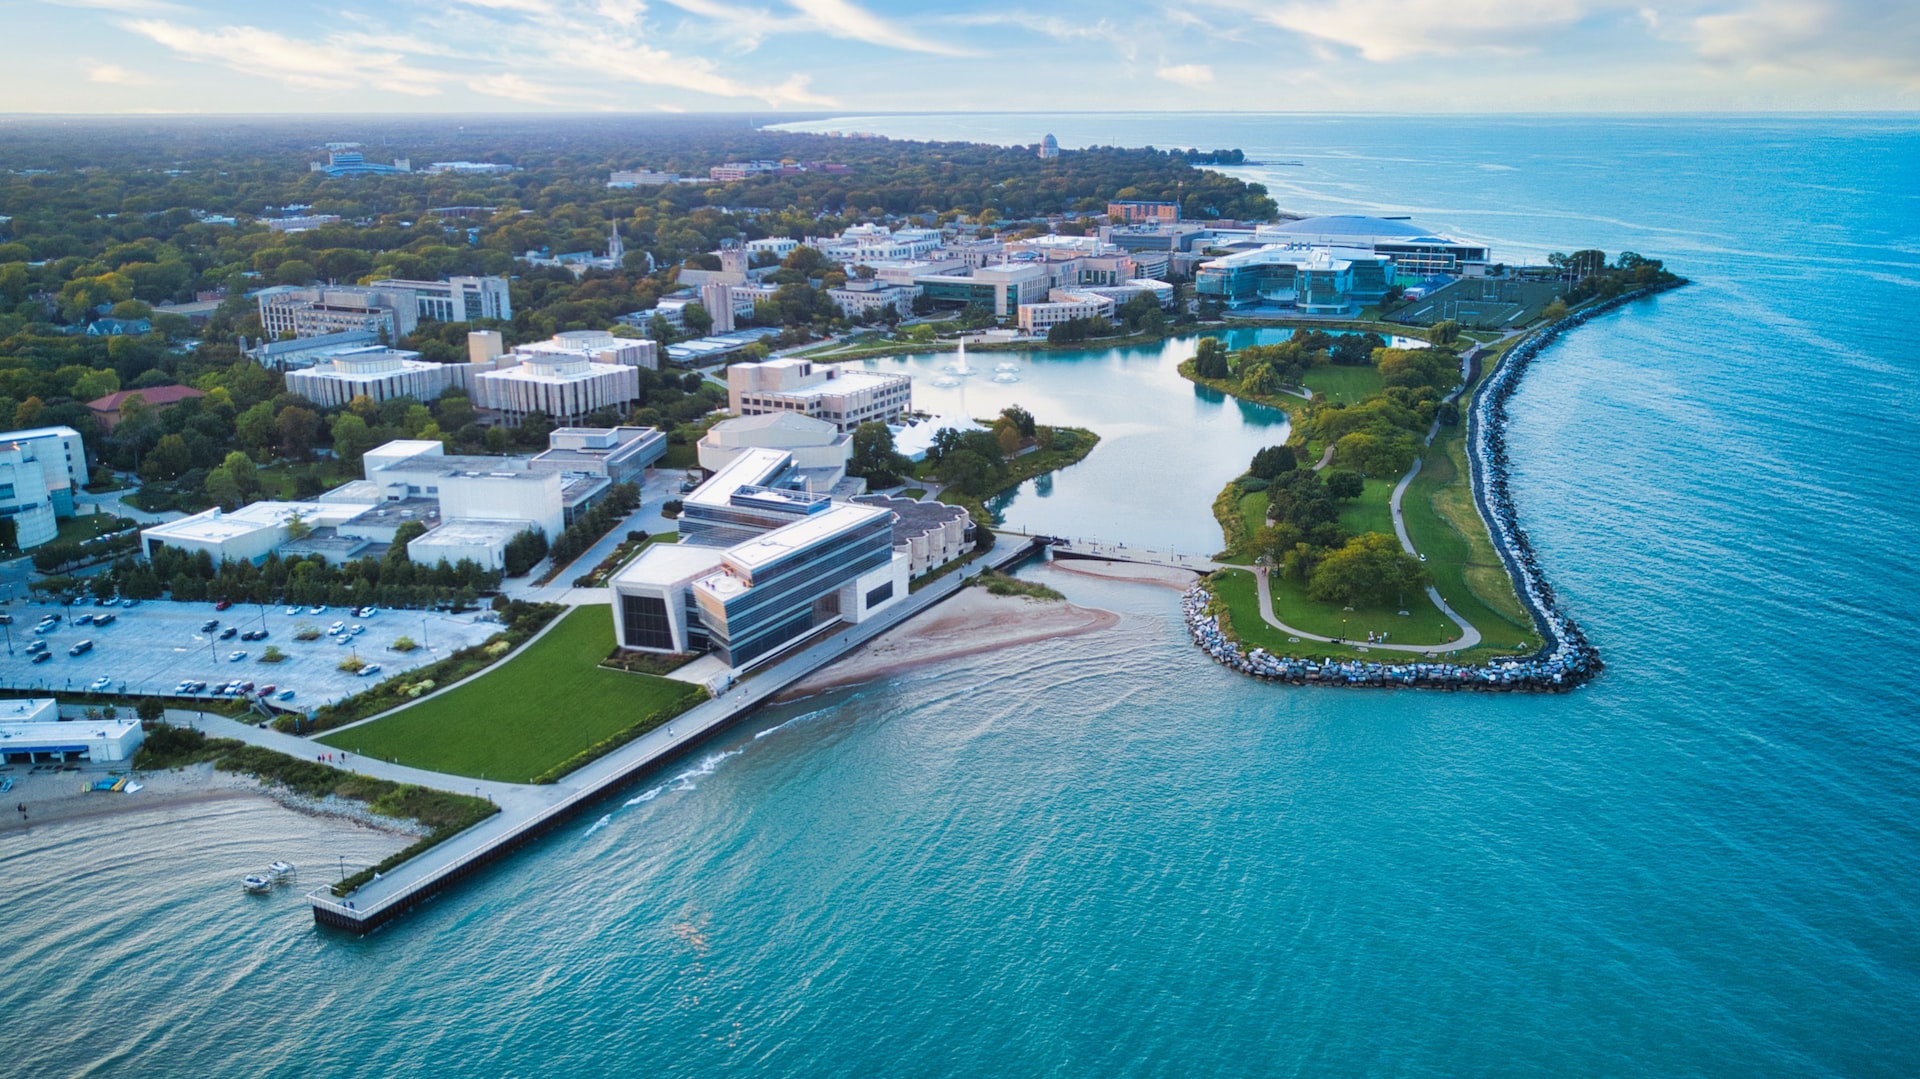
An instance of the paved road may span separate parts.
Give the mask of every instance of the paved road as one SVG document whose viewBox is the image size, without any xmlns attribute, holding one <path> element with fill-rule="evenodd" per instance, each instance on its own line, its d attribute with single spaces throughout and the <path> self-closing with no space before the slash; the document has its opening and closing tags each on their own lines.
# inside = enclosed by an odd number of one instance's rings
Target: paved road
<svg viewBox="0 0 1920 1079">
<path fill-rule="evenodd" d="M 1455 641 L 1438 644 L 1417 644 L 1371 643 L 1349 639 L 1339 642 L 1357 647 L 1426 655 L 1470 648 L 1480 643 L 1482 634 L 1452 611 L 1434 589 L 1428 588 L 1428 597 L 1462 629 L 1463 636 Z M 1335 644 L 1336 638 L 1317 634 L 1290 626 L 1279 620 L 1273 612 L 1267 567 L 1254 567 L 1260 610 L 1263 620 L 1271 626 L 1296 637 Z"/>
</svg>

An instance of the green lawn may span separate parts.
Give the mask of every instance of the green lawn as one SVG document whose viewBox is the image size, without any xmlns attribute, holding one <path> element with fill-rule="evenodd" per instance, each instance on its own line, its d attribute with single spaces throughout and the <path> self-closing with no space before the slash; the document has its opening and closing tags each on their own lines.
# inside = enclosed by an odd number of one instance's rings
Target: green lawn
<svg viewBox="0 0 1920 1079">
<path fill-rule="evenodd" d="M 1241 497 L 1239 507 L 1248 538 L 1257 537 L 1261 529 L 1265 527 L 1269 498 L 1265 490 L 1246 494 Z"/>
<path fill-rule="evenodd" d="M 688 469 L 697 466 L 697 447 L 691 443 L 670 443 L 665 453 L 655 467 L 662 469 Z"/>
<path fill-rule="evenodd" d="M 1358 609 L 1351 612 L 1306 599 L 1298 585 L 1277 578 L 1272 581 L 1275 612 L 1282 622 L 1328 636 L 1358 637 L 1363 648 L 1368 630 L 1390 632 L 1393 643 L 1419 644 L 1459 637 L 1459 630 L 1422 595 L 1407 608 L 1411 615 L 1402 618 L 1391 608 Z M 1213 578 L 1214 593 L 1228 606 L 1234 634 L 1246 648 L 1262 647 L 1275 654 L 1299 656 L 1363 657 L 1390 662 L 1419 657 L 1376 649 L 1362 652 L 1356 648 L 1303 639 L 1294 643 L 1287 634 L 1267 624 L 1260 616 L 1255 578 L 1250 571 L 1226 570 Z M 1436 643 L 1435 652 L 1445 651 L 1445 645 Z"/>
<path fill-rule="evenodd" d="M 1410 539 L 1426 559 L 1435 586 L 1459 614 L 1479 629 L 1489 644 L 1507 646 L 1524 643 L 1527 648 L 1537 647 L 1538 639 L 1472 503 L 1470 489 L 1464 478 L 1464 447 L 1457 429 L 1447 430 L 1428 453 L 1422 467 L 1403 500 L 1403 512 Z"/>
<path fill-rule="evenodd" d="M 1330 401 L 1357 404 L 1379 393 L 1383 387 L 1379 371 L 1373 366 L 1330 366 L 1314 366 L 1303 378 L 1305 388 Z"/>
<path fill-rule="evenodd" d="M 442 772 L 517 782 L 528 781 L 603 742 L 621 735 L 644 733 L 705 694 L 699 687 L 647 674 L 614 672 L 598 666 L 616 644 L 608 606 L 587 606 L 572 611 L 540 639 L 463 687 L 377 720 L 318 739 L 333 747 Z"/>
<path fill-rule="evenodd" d="M 56 543 L 76 544 L 134 523 L 134 522 L 111 513 L 90 513 L 57 521 Z"/>
<path fill-rule="evenodd" d="M 1390 499 L 1392 490 L 1398 481 L 1397 477 L 1391 480 L 1370 478 L 1366 480 L 1363 495 L 1358 499 L 1339 502 L 1339 521 L 1342 528 L 1353 535 L 1369 532 L 1379 532 L 1390 536 L 1395 534 L 1391 518 Z"/>
</svg>

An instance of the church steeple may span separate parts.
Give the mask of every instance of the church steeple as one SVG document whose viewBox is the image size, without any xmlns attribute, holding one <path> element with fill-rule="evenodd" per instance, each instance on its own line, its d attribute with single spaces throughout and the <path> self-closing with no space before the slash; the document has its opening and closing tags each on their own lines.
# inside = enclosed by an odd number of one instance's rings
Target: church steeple
<svg viewBox="0 0 1920 1079">
<path fill-rule="evenodd" d="M 624 254 L 624 245 L 616 221 L 610 221 L 607 259 L 617 266 L 622 262 Z"/>
</svg>

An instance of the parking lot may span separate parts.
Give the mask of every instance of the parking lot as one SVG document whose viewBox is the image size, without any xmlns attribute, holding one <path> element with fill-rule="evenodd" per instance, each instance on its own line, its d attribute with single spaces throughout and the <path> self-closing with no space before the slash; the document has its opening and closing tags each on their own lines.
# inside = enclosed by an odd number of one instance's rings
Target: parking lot
<svg viewBox="0 0 1920 1079">
<path fill-rule="evenodd" d="M 383 609 L 364 619 L 341 607 L 315 614 L 307 607 L 290 616 L 285 607 L 244 605 L 216 612 L 213 604 L 148 601 L 129 609 L 16 602 L 0 608 L 13 616 L 10 654 L 0 658 L 0 684 L 13 689 L 45 689 L 60 693 L 84 691 L 101 676 L 110 680 L 110 692 L 134 695 L 172 695 L 180 681 L 192 679 L 208 682 L 209 691 L 235 679 L 296 691 L 292 700 L 274 702 L 281 708 L 306 710 L 349 696 L 375 682 L 424 665 L 491 636 L 500 626 L 478 618 L 491 612 L 471 611 L 456 615 L 439 612 Z M 336 665 L 352 656 L 382 669 L 370 679 L 339 670 Z M 118 618 L 106 627 L 72 624 L 76 617 L 111 612 Z M 45 640 L 52 659 L 34 665 L 26 647 L 36 638 Z M 335 621 L 364 627 L 363 633 L 337 638 L 326 634 Z M 35 625 L 50 611 L 64 616 L 57 627 L 36 635 Z M 277 646 L 287 658 L 274 664 L 260 661 L 267 646 Z M 392 642 L 405 635 L 421 646 L 410 652 L 393 651 Z M 321 631 L 319 640 L 299 641 L 294 634 L 305 625 Z M 90 638 L 94 648 L 80 656 L 69 656 L 70 647 Z M 239 634 L 265 628 L 265 640 L 242 641 Z M 210 633 L 199 628 L 213 618 L 221 624 Z M 229 626 L 239 631 L 229 640 L 219 637 Z"/>
</svg>

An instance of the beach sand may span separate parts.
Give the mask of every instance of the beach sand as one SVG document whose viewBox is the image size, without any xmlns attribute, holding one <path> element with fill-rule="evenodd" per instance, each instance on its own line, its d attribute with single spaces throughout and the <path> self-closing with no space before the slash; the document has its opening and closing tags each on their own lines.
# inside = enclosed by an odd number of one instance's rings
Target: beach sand
<svg viewBox="0 0 1920 1079">
<path fill-rule="evenodd" d="M 1114 612 L 1071 604 L 992 595 L 982 588 L 968 588 L 785 691 L 778 699 L 791 699 L 842 686 L 866 682 L 929 663 L 970 656 L 1019 645 L 1103 631 L 1121 621 Z M 1185 590 L 1195 577 L 1188 571 L 1115 562 L 1076 561 L 1051 563 L 1044 572 L 1066 572 Z"/>
<path fill-rule="evenodd" d="M 290 809 L 315 816 L 339 818 L 401 836 L 419 831 L 414 822 L 375 817 L 360 804 L 329 797 L 325 802 L 301 797 L 285 790 L 267 788 L 251 777 L 216 771 L 210 761 L 173 770 L 137 772 L 119 765 L 111 772 L 130 776 L 143 787 L 133 794 L 94 792 L 85 787 L 110 773 L 106 765 L 90 765 L 77 772 L 30 774 L 26 765 L 13 765 L 14 786 L 0 803 L 0 834 L 69 821 L 112 816 L 168 807 L 247 798 L 276 802 Z"/>
</svg>

